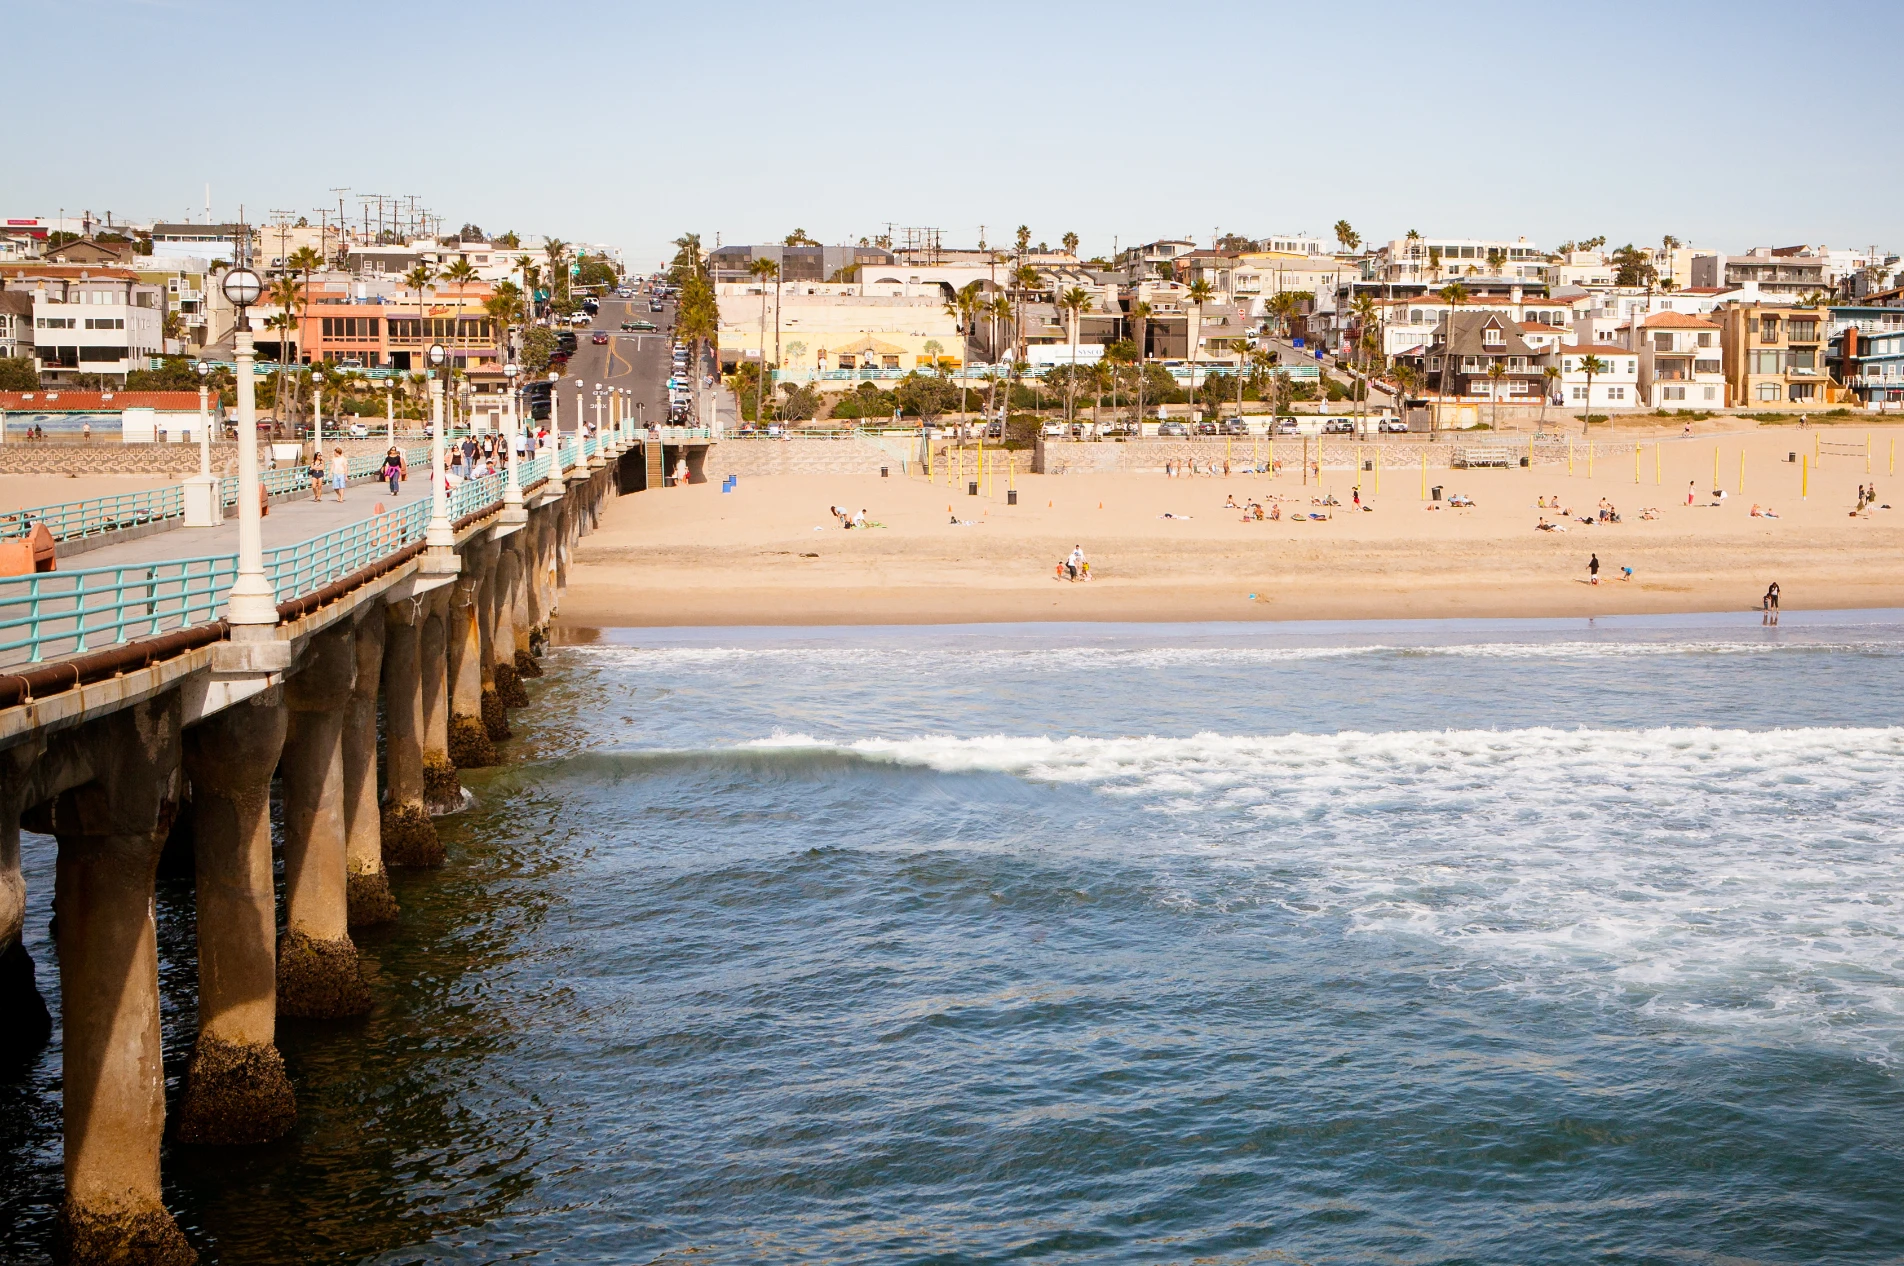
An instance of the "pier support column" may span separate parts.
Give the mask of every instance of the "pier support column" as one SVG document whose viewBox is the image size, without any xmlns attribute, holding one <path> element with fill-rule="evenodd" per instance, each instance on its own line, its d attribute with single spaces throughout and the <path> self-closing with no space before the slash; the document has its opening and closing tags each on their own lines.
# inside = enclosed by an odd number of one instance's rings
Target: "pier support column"
<svg viewBox="0 0 1904 1266">
<path fill-rule="evenodd" d="M 342 746 L 346 849 L 348 923 L 352 928 L 395 921 L 400 911 L 390 889 L 382 845 L 377 772 L 377 707 L 387 635 L 382 603 L 367 604 L 354 623 L 355 680 L 347 703 Z"/>
<path fill-rule="evenodd" d="M 421 632 L 426 618 L 423 600 L 405 598 L 385 606 L 386 640 L 381 676 L 384 701 L 386 784 L 379 833 L 386 863 L 397 866 L 435 866 L 444 862 L 443 848 L 427 808 L 425 795 L 423 682 L 420 658 Z"/>
<path fill-rule="evenodd" d="M 279 942 L 277 975 L 279 1007 L 284 1016 L 332 1018 L 368 1013 L 371 1001 L 348 930 L 343 731 L 356 665 L 353 627 L 346 622 L 314 636 L 303 654 L 303 664 L 286 680 L 285 694 L 290 716 L 282 762 L 286 927 Z"/>
<path fill-rule="evenodd" d="M 276 921 L 270 814 L 270 785 L 288 729 L 282 687 L 273 688 L 222 711 L 184 732 L 184 762 L 191 781 L 199 967 L 199 1031 L 179 1104 L 176 1138 L 191 1144 L 256 1144 L 282 1136 L 296 1122 L 293 1091 L 275 1043 L 276 997 L 275 935 Z"/>
<path fill-rule="evenodd" d="M 489 766 L 498 763 L 496 751 L 482 720 L 481 654 L 477 596 L 482 580 L 482 550 L 473 548 L 464 555 L 464 569 L 451 588 L 453 595 L 445 625 L 448 647 L 450 686 L 449 754 L 451 762 L 459 769 Z"/>
<path fill-rule="evenodd" d="M 506 539 L 499 553 L 494 584 L 494 624 L 490 649 L 493 676 L 498 700 L 504 708 L 526 707 L 531 701 L 521 684 L 516 662 L 518 643 L 516 624 L 519 602 L 518 591 L 522 574 L 520 545 L 527 534 L 526 529 Z"/>
<path fill-rule="evenodd" d="M 38 1055 L 51 1037 L 52 1024 L 49 1010 L 37 987 L 35 965 L 23 942 L 26 889 L 21 865 L 20 842 L 20 817 L 26 803 L 30 779 L 43 751 L 43 743 L 26 741 L 0 754 L 0 1078 L 24 1067 Z"/>
<path fill-rule="evenodd" d="M 496 671 L 498 664 L 497 627 L 502 601 L 500 590 L 501 563 L 504 553 L 502 543 L 492 539 L 479 548 L 480 558 L 479 581 L 476 593 L 476 616 L 481 686 L 480 714 L 487 735 L 493 742 L 508 739 L 511 733 Z"/>
<path fill-rule="evenodd" d="M 461 808 L 463 791 L 455 767 L 449 756 L 449 725 L 448 648 L 449 604 L 454 586 L 445 586 L 431 592 L 425 600 L 425 617 L 420 638 L 419 653 L 423 721 L 423 767 L 426 806 L 433 815 L 454 812 Z"/>
<path fill-rule="evenodd" d="M 58 839 L 54 909 L 61 978 L 65 1196 L 56 1231 L 58 1255 L 68 1262 L 190 1263 L 197 1257 L 161 1203 L 160 1149 L 165 1117 L 153 877 L 177 805 L 180 787 L 182 701 L 175 690 L 90 724 L 71 739 L 91 777 L 54 798 L 45 824 Z"/>
</svg>

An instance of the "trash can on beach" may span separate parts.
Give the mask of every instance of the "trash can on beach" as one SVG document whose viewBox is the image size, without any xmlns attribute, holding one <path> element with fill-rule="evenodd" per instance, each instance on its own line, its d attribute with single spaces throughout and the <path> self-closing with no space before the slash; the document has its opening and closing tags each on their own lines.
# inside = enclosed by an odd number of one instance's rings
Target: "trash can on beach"
<svg viewBox="0 0 1904 1266">
<path fill-rule="evenodd" d="M 889 467 L 882 465 L 880 472 L 880 477 L 885 478 L 889 477 Z"/>
<path fill-rule="evenodd" d="M 1431 500 L 1438 502 L 1442 500 L 1443 486 L 1436 485 L 1431 488 Z"/>
<path fill-rule="evenodd" d="M 968 484 L 968 495 L 977 496 L 979 492 L 979 485 L 977 481 L 970 481 Z"/>
<path fill-rule="evenodd" d="M 1016 490 L 1008 490 L 1007 505 L 1017 505 L 1017 494 Z"/>
</svg>

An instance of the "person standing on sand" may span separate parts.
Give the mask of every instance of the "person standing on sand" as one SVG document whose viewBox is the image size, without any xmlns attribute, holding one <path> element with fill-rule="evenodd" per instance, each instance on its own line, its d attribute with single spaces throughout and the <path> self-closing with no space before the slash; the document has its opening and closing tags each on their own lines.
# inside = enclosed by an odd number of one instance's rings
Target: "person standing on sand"
<svg viewBox="0 0 1904 1266">
<path fill-rule="evenodd" d="M 1589 572 L 1589 583 L 1595 585 L 1598 583 L 1598 573 L 1600 568 L 1600 564 L 1596 554 L 1591 555 L 1587 568 Z"/>
<path fill-rule="evenodd" d="M 1695 497 L 1696 481 L 1689 480 L 1688 489 L 1686 500 L 1686 505 L 1690 507 L 1694 504 Z"/>
</svg>

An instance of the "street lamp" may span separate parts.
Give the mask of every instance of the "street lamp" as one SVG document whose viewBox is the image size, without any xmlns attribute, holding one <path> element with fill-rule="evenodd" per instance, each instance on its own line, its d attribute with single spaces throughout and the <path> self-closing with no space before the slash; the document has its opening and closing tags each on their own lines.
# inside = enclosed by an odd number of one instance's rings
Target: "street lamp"
<svg viewBox="0 0 1904 1266">
<path fill-rule="evenodd" d="M 226 620 L 233 626 L 276 625 L 279 619 L 273 585 L 264 573 L 262 557 L 262 510 L 258 463 L 254 371 L 254 348 L 247 310 L 263 295 L 263 283 L 256 273 L 243 265 L 226 271 L 220 289 L 237 312 L 234 352 L 236 380 L 239 475 L 237 498 L 239 517 L 239 546 L 238 569 L 228 596 Z"/>
<path fill-rule="evenodd" d="M 559 392 L 557 388 L 561 375 L 554 369 L 547 373 L 550 384 L 549 399 L 550 403 L 549 434 L 551 449 L 551 461 L 548 479 L 550 491 L 559 494 L 563 491 L 565 481 L 563 474 L 561 458 L 561 432 L 559 422 Z"/>
<path fill-rule="evenodd" d="M 313 369 L 311 376 L 314 387 L 314 450 L 321 460 L 323 443 L 322 428 L 322 389 L 324 378 L 323 372 Z"/>
<path fill-rule="evenodd" d="M 526 521 L 520 478 L 521 453 L 518 446 L 521 431 L 519 413 L 520 402 L 516 394 L 516 380 L 520 371 L 518 365 L 512 361 L 505 364 L 503 371 L 506 379 L 505 438 L 505 458 L 507 469 L 503 516 L 505 521 Z"/>
<path fill-rule="evenodd" d="M 427 359 L 435 379 L 432 395 L 432 464 L 431 515 L 426 534 L 426 547 L 431 550 L 454 551 L 454 535 L 448 517 L 448 498 L 445 480 L 444 445 L 444 412 L 445 392 L 444 381 L 446 354 L 441 344 L 432 344 L 428 350 Z"/>
</svg>

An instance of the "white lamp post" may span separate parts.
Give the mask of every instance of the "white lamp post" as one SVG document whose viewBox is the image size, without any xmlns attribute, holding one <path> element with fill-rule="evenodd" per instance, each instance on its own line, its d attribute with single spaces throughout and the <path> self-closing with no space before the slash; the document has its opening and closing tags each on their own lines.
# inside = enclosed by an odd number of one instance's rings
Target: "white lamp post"
<svg viewBox="0 0 1904 1266">
<path fill-rule="evenodd" d="M 322 386 L 325 378 L 321 371 L 313 370 L 311 376 L 314 387 L 314 450 L 321 461 L 323 445 L 322 420 Z"/>
<path fill-rule="evenodd" d="M 199 410 L 200 469 L 198 475 L 184 481 L 185 522 L 187 527 L 211 527 L 220 525 L 223 521 L 222 498 L 219 494 L 218 480 L 211 474 L 209 428 L 210 422 L 208 392 L 211 366 L 201 360 L 195 367 L 200 378 Z"/>
<path fill-rule="evenodd" d="M 444 446 L 445 442 L 446 356 L 444 348 L 439 344 L 433 344 L 428 350 L 428 359 L 434 379 L 432 397 L 432 464 L 431 515 L 426 534 L 426 545 L 429 550 L 454 552 L 454 535 L 448 516 L 448 495 L 445 480 Z"/>
<path fill-rule="evenodd" d="M 603 429 L 603 411 L 605 400 L 605 389 L 603 384 L 597 383 L 595 387 L 595 429 L 597 441 L 597 453 L 589 462 L 590 468 L 599 468 L 605 464 L 599 451 L 607 436 Z"/>
<path fill-rule="evenodd" d="M 506 382 L 505 407 L 505 459 L 507 470 L 503 517 L 503 522 L 527 522 L 527 514 L 524 507 L 520 476 L 521 455 L 517 447 L 520 428 L 515 382 L 520 368 L 512 361 L 505 364 L 504 371 Z"/>
<path fill-rule="evenodd" d="M 396 433 L 394 413 L 394 388 L 387 383 L 386 388 L 386 408 L 388 439 L 389 446 L 396 447 Z"/>
<path fill-rule="evenodd" d="M 550 403 L 549 431 L 551 458 L 551 466 L 547 485 L 550 492 L 558 495 L 562 493 L 565 483 L 561 462 L 561 431 L 559 421 L 559 373 L 552 370 L 548 375 L 551 386 L 549 398 Z"/>
<path fill-rule="evenodd" d="M 220 289 L 237 311 L 235 354 L 239 475 L 238 491 L 239 539 L 238 570 L 228 596 L 226 619 L 234 626 L 277 625 L 279 618 L 273 585 L 264 573 L 262 558 L 262 510 L 258 463 L 254 373 L 254 350 L 247 309 L 259 299 L 264 288 L 257 274 L 244 266 L 226 271 Z"/>
</svg>

